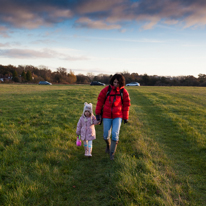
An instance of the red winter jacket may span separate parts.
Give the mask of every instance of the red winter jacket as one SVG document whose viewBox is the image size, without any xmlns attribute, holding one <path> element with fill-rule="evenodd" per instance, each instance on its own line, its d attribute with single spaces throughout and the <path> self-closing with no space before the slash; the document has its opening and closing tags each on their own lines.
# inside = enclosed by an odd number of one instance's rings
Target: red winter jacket
<svg viewBox="0 0 206 206">
<path fill-rule="evenodd" d="M 109 86 L 105 87 L 100 93 L 98 97 L 98 99 L 95 112 L 97 116 L 101 114 L 101 110 L 102 108 L 103 106 L 103 115 L 102 118 L 108 118 L 112 119 L 117 118 L 121 118 L 128 121 L 129 115 L 130 99 L 129 94 L 126 89 L 123 89 L 123 106 L 120 94 L 120 89 L 124 88 L 125 87 L 117 88 L 113 87 L 115 86 L 110 85 L 111 87 L 111 91 L 106 100 L 106 102 L 105 99 L 107 94 Z M 117 97 L 116 98 L 116 99 L 113 98 Z M 112 96 L 115 95 L 117 96 Z M 104 100 L 105 102 L 105 104 L 104 103 Z M 104 105 L 104 108 L 103 105 L 103 103 Z M 118 97 L 117 95 L 118 93 Z"/>
</svg>

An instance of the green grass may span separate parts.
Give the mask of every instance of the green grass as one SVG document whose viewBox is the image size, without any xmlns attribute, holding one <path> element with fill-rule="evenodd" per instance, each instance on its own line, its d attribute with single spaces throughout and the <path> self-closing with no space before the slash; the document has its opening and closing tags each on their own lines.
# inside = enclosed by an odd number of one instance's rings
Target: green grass
<svg viewBox="0 0 206 206">
<path fill-rule="evenodd" d="M 120 135 L 120 139 L 114 161 L 110 161 L 108 155 L 104 154 L 105 146 L 102 136 L 102 126 L 96 126 L 97 138 L 93 143 L 93 158 L 85 158 L 83 147 L 76 147 L 76 124 L 83 110 L 84 101 L 92 102 L 95 109 L 98 94 L 103 87 L 93 87 L 85 85 L 69 86 L 11 85 L 1 84 L 0 90 L 0 205 L 43 205 L 84 205 L 95 205 L 100 206 L 115 205 L 206 205 L 206 126 L 205 122 L 206 116 L 206 89 L 199 87 L 131 87 L 127 88 L 130 94 L 131 104 L 129 124 L 122 124 Z"/>
</svg>

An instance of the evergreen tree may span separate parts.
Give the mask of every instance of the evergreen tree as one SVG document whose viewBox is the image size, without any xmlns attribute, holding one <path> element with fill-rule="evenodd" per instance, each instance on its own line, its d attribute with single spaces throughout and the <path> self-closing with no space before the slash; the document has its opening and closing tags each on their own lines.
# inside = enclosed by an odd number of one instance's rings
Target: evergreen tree
<svg viewBox="0 0 206 206">
<path fill-rule="evenodd" d="M 25 81 L 27 79 L 25 71 L 23 70 L 21 75 L 22 79 L 22 81 Z"/>
<path fill-rule="evenodd" d="M 31 81 L 32 80 L 32 76 L 31 71 L 27 71 L 26 75 L 26 79 L 27 81 Z"/>
<path fill-rule="evenodd" d="M 16 70 L 13 71 L 13 76 L 12 80 L 15 82 L 19 82 L 18 74 Z"/>
<path fill-rule="evenodd" d="M 16 77 L 18 77 L 18 74 L 16 70 L 14 70 L 13 73 L 13 78 Z"/>
</svg>

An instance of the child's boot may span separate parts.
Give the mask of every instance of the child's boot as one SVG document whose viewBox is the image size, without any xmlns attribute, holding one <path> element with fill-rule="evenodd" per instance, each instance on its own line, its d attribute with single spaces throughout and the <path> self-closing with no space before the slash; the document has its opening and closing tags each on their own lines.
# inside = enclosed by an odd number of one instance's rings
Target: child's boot
<svg viewBox="0 0 206 206">
<path fill-rule="evenodd" d="M 109 153 L 108 154 L 110 153 L 110 149 L 111 141 L 110 139 L 106 139 L 105 141 L 107 145 L 106 148 L 105 153 Z"/>
<path fill-rule="evenodd" d="M 84 145 L 85 152 L 85 156 L 88 156 L 88 146 L 86 145 Z"/>
<path fill-rule="evenodd" d="M 110 160 L 114 160 L 114 155 L 116 151 L 117 147 L 118 141 L 113 141 L 112 139 L 111 143 L 110 152 Z"/>
</svg>

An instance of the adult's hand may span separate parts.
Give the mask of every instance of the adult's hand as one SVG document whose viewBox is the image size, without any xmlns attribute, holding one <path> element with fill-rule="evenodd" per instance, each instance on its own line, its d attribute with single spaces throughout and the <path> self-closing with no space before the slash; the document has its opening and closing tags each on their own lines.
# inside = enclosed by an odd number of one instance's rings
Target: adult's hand
<svg viewBox="0 0 206 206">
<path fill-rule="evenodd" d="M 102 120 L 101 119 L 101 115 L 96 115 L 97 122 L 98 121 Z"/>
<path fill-rule="evenodd" d="M 128 120 L 125 119 L 124 122 L 124 124 L 128 123 Z"/>
</svg>

